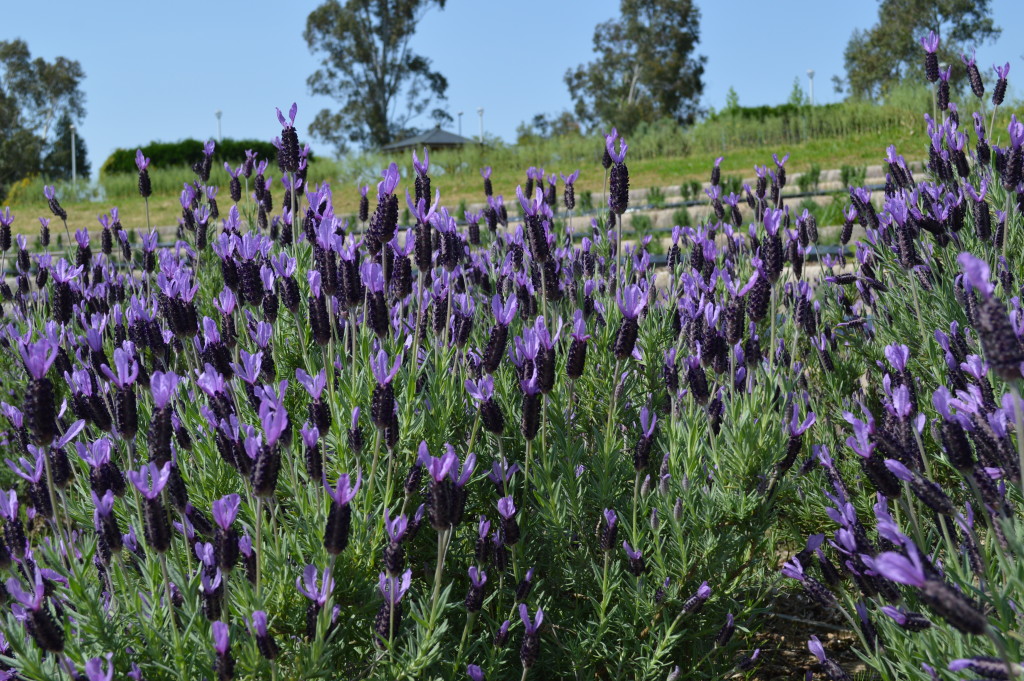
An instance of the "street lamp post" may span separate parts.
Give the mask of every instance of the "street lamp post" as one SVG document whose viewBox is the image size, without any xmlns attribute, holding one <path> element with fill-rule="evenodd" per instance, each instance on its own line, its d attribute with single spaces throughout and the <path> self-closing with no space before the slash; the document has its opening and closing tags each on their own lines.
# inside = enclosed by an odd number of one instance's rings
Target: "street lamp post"
<svg viewBox="0 0 1024 681">
<path fill-rule="evenodd" d="M 460 110 L 457 114 L 458 118 L 458 133 L 460 137 L 462 134 L 462 117 L 464 112 Z"/>
<path fill-rule="evenodd" d="M 807 73 L 809 80 L 809 97 L 810 105 L 813 106 L 814 104 L 814 79 L 815 71 L 812 69 L 808 69 Z"/>
<path fill-rule="evenodd" d="M 484 124 L 483 119 L 484 109 L 480 106 L 477 111 L 480 121 L 480 140 L 481 146 L 484 142 Z"/>
<path fill-rule="evenodd" d="M 71 163 L 72 185 L 76 184 L 77 177 L 76 156 L 76 140 L 75 135 L 76 129 L 74 124 L 70 124 L 71 142 Z"/>
<path fill-rule="evenodd" d="M 218 142 L 222 141 L 221 129 L 221 125 L 222 111 L 219 109 L 214 112 L 217 120 L 217 134 Z"/>
</svg>

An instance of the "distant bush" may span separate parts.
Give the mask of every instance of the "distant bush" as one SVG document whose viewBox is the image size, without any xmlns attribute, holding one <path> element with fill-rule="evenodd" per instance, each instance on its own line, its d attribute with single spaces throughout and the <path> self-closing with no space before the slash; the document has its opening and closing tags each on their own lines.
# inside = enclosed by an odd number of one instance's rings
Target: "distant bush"
<svg viewBox="0 0 1024 681">
<path fill-rule="evenodd" d="M 579 202 L 580 210 L 586 212 L 594 209 L 593 199 L 593 195 L 592 191 L 586 190 L 579 193 Z"/>
<path fill-rule="evenodd" d="M 867 171 L 866 166 L 857 166 L 843 165 L 840 169 L 841 184 L 845 187 L 855 186 L 856 187 L 861 186 L 865 183 Z"/>
<path fill-rule="evenodd" d="M 702 186 L 700 182 L 696 181 L 688 181 L 680 185 L 680 194 L 684 201 L 695 200 L 700 198 L 701 188 Z"/>
<path fill-rule="evenodd" d="M 722 176 L 720 185 L 723 197 L 733 193 L 740 194 L 742 189 L 742 178 L 735 176 Z"/>
<path fill-rule="evenodd" d="M 175 142 L 151 142 L 141 147 L 145 156 L 151 159 L 151 168 L 162 168 L 181 165 L 189 166 L 201 157 L 204 142 L 196 139 L 186 139 Z M 273 164 L 276 160 L 276 150 L 270 142 L 250 139 L 237 140 L 225 139 L 216 143 L 213 159 L 214 166 L 222 166 L 225 161 L 236 167 L 245 157 L 245 151 L 250 149 L 256 152 L 259 159 L 264 159 Z M 118 148 L 104 162 L 100 170 L 101 176 L 117 173 L 137 173 L 135 162 L 136 148 L 126 149 Z"/>
<path fill-rule="evenodd" d="M 666 202 L 665 196 L 660 187 L 651 187 L 648 191 L 647 198 L 647 202 L 652 206 L 656 208 L 663 208 Z"/>
<path fill-rule="evenodd" d="M 684 206 L 674 210 L 672 218 L 672 226 L 691 226 L 691 219 L 689 214 L 687 208 Z"/>
<path fill-rule="evenodd" d="M 638 239 L 652 229 L 653 225 L 652 219 L 648 215 L 642 214 L 633 214 L 630 224 L 633 230 L 637 233 Z"/>
<path fill-rule="evenodd" d="M 797 179 L 797 184 L 801 192 L 804 193 L 817 190 L 820 182 L 821 170 L 819 164 L 812 164 L 809 169 L 800 175 Z"/>
</svg>

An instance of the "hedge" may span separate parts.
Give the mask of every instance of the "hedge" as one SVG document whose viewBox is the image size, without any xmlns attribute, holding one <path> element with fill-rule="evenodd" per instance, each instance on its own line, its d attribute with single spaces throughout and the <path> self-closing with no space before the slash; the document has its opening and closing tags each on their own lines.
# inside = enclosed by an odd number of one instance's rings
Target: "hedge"
<svg viewBox="0 0 1024 681">
<path fill-rule="evenodd" d="M 152 162 L 151 168 L 190 165 L 201 156 L 204 142 L 196 139 L 186 139 L 175 142 L 152 142 L 142 147 L 143 152 Z M 245 151 L 251 149 L 257 152 L 257 158 L 276 162 L 276 150 L 271 142 L 250 139 L 224 139 L 216 144 L 213 160 L 215 166 L 221 166 L 225 161 L 233 165 L 238 165 L 245 157 Z M 101 176 L 118 173 L 132 173 L 137 172 L 135 161 L 136 148 L 126 149 L 118 148 L 104 162 L 100 170 Z"/>
</svg>

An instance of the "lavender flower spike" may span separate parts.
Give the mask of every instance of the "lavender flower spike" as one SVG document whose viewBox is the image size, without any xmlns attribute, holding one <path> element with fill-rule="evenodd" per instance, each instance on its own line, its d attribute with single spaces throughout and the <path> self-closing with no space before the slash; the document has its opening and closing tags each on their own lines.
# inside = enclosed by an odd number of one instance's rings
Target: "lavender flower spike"
<svg viewBox="0 0 1024 681">
<path fill-rule="evenodd" d="M 156 499 L 164 489 L 170 476 L 171 462 L 167 461 L 161 468 L 152 462 L 138 471 L 128 471 L 127 475 L 130 481 L 143 496 L 150 500 Z"/>
<path fill-rule="evenodd" d="M 240 496 L 237 494 L 231 494 L 225 496 L 218 500 L 213 502 L 212 508 L 214 521 L 224 530 L 227 531 L 237 517 L 240 507 Z"/>
<path fill-rule="evenodd" d="M 329 495 L 335 503 L 341 506 L 346 506 L 353 500 L 362 482 L 361 472 L 359 472 L 353 485 L 349 474 L 341 474 L 338 479 L 333 489 L 327 482 L 325 472 L 323 481 Z"/>
<path fill-rule="evenodd" d="M 88 681 L 113 681 L 115 668 L 112 662 L 113 653 L 108 653 L 104 656 L 106 661 L 106 669 L 104 672 L 104 658 L 96 657 L 92 658 L 86 662 L 85 671 Z"/>
</svg>

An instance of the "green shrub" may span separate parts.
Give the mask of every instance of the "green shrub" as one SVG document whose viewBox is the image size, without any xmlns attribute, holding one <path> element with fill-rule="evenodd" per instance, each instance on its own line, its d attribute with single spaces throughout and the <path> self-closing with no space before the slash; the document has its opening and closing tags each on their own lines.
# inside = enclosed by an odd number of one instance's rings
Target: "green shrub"
<svg viewBox="0 0 1024 681">
<path fill-rule="evenodd" d="M 175 142 L 151 142 L 141 147 L 144 155 L 151 159 L 151 176 L 156 168 L 164 169 L 170 166 L 184 165 L 189 166 L 201 157 L 204 142 L 194 139 L 186 139 Z M 236 140 L 232 139 L 225 139 L 216 143 L 213 158 L 213 165 L 219 167 L 225 162 L 237 167 L 245 158 L 245 150 L 250 149 L 256 152 L 259 160 L 267 160 L 276 171 L 275 163 L 277 156 L 276 148 L 270 142 L 251 139 Z M 136 148 L 128 149 L 119 148 L 114 150 L 101 166 L 100 176 L 117 173 L 138 173 L 135 162 Z"/>
<path fill-rule="evenodd" d="M 736 194 L 740 194 L 742 190 L 742 178 L 735 176 L 722 176 L 720 184 L 722 196 L 726 196 L 732 193 Z"/>
<path fill-rule="evenodd" d="M 812 164 L 809 169 L 800 175 L 797 179 L 797 184 L 801 192 L 805 193 L 817 190 L 819 186 L 821 173 L 821 167 L 817 164 Z"/>
<path fill-rule="evenodd" d="M 630 224 L 632 228 L 638 235 L 638 237 L 650 231 L 653 226 L 653 223 L 651 217 L 645 214 L 636 214 L 632 215 Z"/>
<path fill-rule="evenodd" d="M 648 204 L 656 208 L 663 208 L 666 202 L 665 196 L 660 187 L 652 187 L 648 190 L 647 199 Z"/>
<path fill-rule="evenodd" d="M 701 196 L 701 192 L 702 184 L 698 181 L 689 181 L 681 184 L 680 187 L 680 194 L 684 201 L 698 200 Z"/>
<path fill-rule="evenodd" d="M 581 211 L 586 212 L 594 210 L 593 197 L 593 192 L 589 190 L 586 190 L 579 193 L 579 206 Z"/>
<path fill-rule="evenodd" d="M 685 206 L 681 206 L 673 212 L 672 219 L 672 226 L 692 226 L 691 218 L 686 207 Z"/>
<path fill-rule="evenodd" d="M 857 187 L 862 186 L 865 182 L 867 171 L 866 166 L 852 166 L 843 164 L 840 169 L 841 184 L 845 187 Z"/>
</svg>

